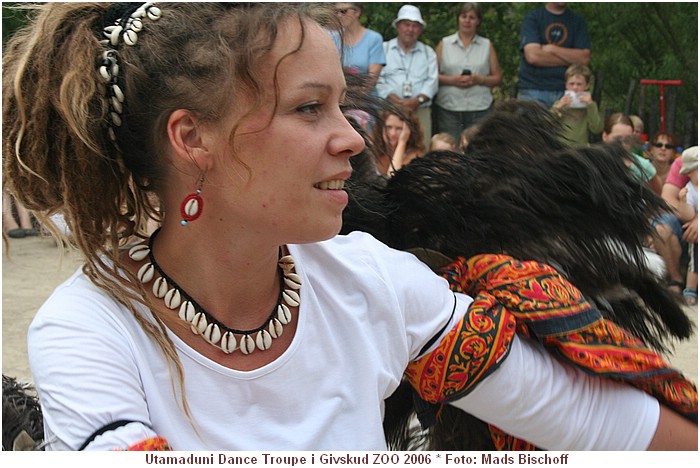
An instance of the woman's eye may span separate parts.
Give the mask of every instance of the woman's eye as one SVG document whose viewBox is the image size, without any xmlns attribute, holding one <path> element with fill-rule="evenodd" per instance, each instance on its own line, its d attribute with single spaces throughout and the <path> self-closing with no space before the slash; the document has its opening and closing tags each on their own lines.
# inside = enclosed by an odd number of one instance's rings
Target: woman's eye
<svg viewBox="0 0 700 468">
<path fill-rule="evenodd" d="M 312 104 L 308 104 L 298 107 L 296 111 L 309 114 L 314 114 L 318 113 L 318 109 L 320 105 L 317 103 L 310 103 Z"/>
</svg>

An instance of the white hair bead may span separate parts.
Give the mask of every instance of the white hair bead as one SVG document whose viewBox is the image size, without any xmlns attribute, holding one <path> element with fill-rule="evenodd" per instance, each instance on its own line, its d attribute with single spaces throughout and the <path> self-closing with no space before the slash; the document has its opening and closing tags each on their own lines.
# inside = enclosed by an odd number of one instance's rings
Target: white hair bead
<svg viewBox="0 0 700 468">
<path fill-rule="evenodd" d="M 115 112 L 110 112 L 110 116 L 113 124 L 118 127 L 122 126 L 122 122 L 121 118 L 119 114 Z"/>
<path fill-rule="evenodd" d="M 128 29 L 123 33 L 123 38 L 125 43 L 130 46 L 134 46 L 137 42 L 138 38 L 138 36 L 137 32 L 133 30 Z"/>
<path fill-rule="evenodd" d="M 131 20 L 130 27 L 133 31 L 138 32 L 142 31 L 143 25 L 143 24 L 140 18 L 135 18 Z"/>
<path fill-rule="evenodd" d="M 112 87 L 114 94 L 114 95 L 119 101 L 123 103 L 125 101 L 125 97 L 120 87 L 116 84 L 115 83 Z"/>
<path fill-rule="evenodd" d="M 147 10 L 147 14 L 148 18 L 154 21 L 158 20 L 161 16 L 161 10 L 157 7 L 153 6 Z"/>
<path fill-rule="evenodd" d="M 112 78 L 108 71 L 106 65 L 105 67 L 104 65 L 99 68 L 99 73 L 106 83 L 107 82 L 111 81 L 111 77 Z"/>
<path fill-rule="evenodd" d="M 117 113 L 122 113 L 123 109 L 122 103 L 115 97 L 114 96 L 111 98 L 111 102 L 112 106 Z"/>
<path fill-rule="evenodd" d="M 109 32 L 109 36 L 110 42 L 113 46 L 117 46 L 119 42 L 119 37 L 121 33 L 123 30 L 122 26 L 114 26 L 112 30 Z"/>
</svg>

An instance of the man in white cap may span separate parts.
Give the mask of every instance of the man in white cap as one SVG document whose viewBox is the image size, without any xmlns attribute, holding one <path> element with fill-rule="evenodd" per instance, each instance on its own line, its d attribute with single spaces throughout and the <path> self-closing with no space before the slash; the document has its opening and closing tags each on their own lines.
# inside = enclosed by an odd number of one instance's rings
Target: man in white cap
<svg viewBox="0 0 700 468">
<path fill-rule="evenodd" d="M 386 64 L 381 73 L 377 86 L 379 96 L 396 104 L 416 111 L 424 131 L 425 147 L 429 147 L 432 127 L 430 111 L 431 102 L 438 90 L 438 71 L 436 55 L 433 49 L 418 40 L 426 25 L 418 8 L 412 5 L 404 5 L 400 9 L 393 25 L 397 31 L 397 37 L 384 43 Z"/>
</svg>

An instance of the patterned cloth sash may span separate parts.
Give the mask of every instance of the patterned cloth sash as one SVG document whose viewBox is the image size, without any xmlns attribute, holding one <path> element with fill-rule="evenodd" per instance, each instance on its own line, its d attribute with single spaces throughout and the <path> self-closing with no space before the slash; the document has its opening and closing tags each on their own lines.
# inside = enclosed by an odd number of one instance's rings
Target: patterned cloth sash
<svg viewBox="0 0 700 468">
<path fill-rule="evenodd" d="M 514 332 L 538 340 L 551 352 L 587 373 L 628 383 L 646 392 L 688 419 L 697 422 L 698 397 L 695 385 L 667 363 L 659 354 L 648 348 L 636 337 L 603 317 L 597 309 L 585 299 L 580 291 L 566 280 L 553 267 L 533 261 L 520 262 L 508 256 L 483 254 L 470 258 L 458 258 L 438 272 L 447 279 L 453 291 L 464 293 L 474 298 L 474 302 L 458 325 L 451 331 L 435 350 L 410 365 L 405 375 L 423 399 L 434 404 L 456 400 L 468 394 L 480 380 L 491 373 L 506 355 Z M 533 450 L 534 445 L 509 435 L 494 426 L 490 426 L 492 438 L 498 450 Z"/>
<path fill-rule="evenodd" d="M 158 436 L 156 436 L 151 438 L 145 439 L 139 442 L 128 447 L 125 451 L 173 451 L 169 444 L 165 438 Z"/>
</svg>

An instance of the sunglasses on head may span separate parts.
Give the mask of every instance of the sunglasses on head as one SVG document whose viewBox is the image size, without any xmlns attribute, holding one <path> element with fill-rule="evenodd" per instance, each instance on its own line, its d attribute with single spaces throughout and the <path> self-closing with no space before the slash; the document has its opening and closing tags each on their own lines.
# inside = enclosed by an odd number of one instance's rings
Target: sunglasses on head
<svg viewBox="0 0 700 468">
<path fill-rule="evenodd" d="M 654 147 L 659 148 L 671 149 L 675 149 L 674 145 L 670 144 L 665 144 L 658 142 L 653 144 Z"/>
</svg>

